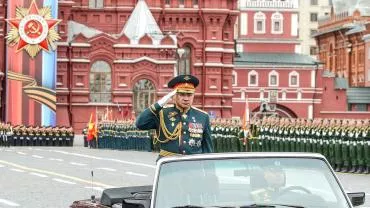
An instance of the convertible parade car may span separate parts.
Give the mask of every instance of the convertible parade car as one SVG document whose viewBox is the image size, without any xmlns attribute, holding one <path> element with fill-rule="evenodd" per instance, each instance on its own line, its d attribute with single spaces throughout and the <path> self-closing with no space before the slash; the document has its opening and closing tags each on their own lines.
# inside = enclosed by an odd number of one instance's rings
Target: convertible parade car
<svg viewBox="0 0 370 208">
<path fill-rule="evenodd" d="M 252 207 L 308 207 L 348 208 L 365 204 L 365 193 L 346 193 L 325 157 L 319 154 L 301 153 L 224 153 L 222 154 L 208 154 L 163 158 L 158 161 L 153 186 L 147 186 L 113 188 L 104 190 L 100 198 L 72 202 L 71 208 L 97 207 L 148 208 L 215 207 L 245 208 Z"/>
</svg>

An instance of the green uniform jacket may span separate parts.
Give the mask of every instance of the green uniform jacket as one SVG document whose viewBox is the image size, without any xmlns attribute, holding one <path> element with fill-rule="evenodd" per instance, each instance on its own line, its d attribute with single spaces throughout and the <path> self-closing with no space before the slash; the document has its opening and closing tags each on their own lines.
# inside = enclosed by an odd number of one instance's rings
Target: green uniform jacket
<svg viewBox="0 0 370 208">
<path fill-rule="evenodd" d="M 213 152 L 213 145 L 211 139 L 210 119 L 207 113 L 194 107 L 189 108 L 188 112 L 183 112 L 173 104 L 172 105 L 168 105 L 162 108 L 159 104 L 155 103 L 141 113 L 136 120 L 136 124 L 137 128 L 143 130 L 156 129 L 157 133 L 157 139 L 160 144 L 160 149 L 177 154 L 189 154 L 208 153 Z"/>
</svg>

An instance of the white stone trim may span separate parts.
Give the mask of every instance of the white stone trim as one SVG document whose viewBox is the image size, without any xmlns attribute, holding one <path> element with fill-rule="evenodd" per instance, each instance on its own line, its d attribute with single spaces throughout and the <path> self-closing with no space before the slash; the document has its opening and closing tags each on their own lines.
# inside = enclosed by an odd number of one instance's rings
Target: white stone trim
<svg viewBox="0 0 370 208">
<path fill-rule="evenodd" d="M 90 63 L 90 60 L 88 59 L 71 59 L 71 62 L 78 63 Z M 67 58 L 59 58 L 58 57 L 57 62 L 67 62 L 70 60 Z"/>
<path fill-rule="evenodd" d="M 297 100 L 302 100 L 302 90 L 298 89 L 300 90 L 297 90 Z"/>
<path fill-rule="evenodd" d="M 293 9 L 289 8 L 258 8 L 258 10 L 261 10 L 267 12 L 273 12 L 277 11 L 286 12 L 299 12 L 299 10 L 294 8 Z M 241 8 L 240 11 L 256 11 L 257 8 Z"/>
<path fill-rule="evenodd" d="M 72 90 L 72 93 L 83 93 L 88 94 L 91 92 L 88 90 Z"/>
<path fill-rule="evenodd" d="M 229 94 L 215 93 L 205 93 L 204 95 L 207 96 L 219 96 L 228 97 L 232 97 L 233 95 L 234 94 Z M 196 93 L 196 95 L 202 95 L 201 93 Z"/>
<path fill-rule="evenodd" d="M 278 87 L 279 85 L 279 73 L 277 71 L 273 70 L 270 72 L 269 71 L 268 80 L 268 86 L 273 87 Z M 276 76 L 276 83 L 275 85 L 271 84 L 271 78 L 272 76 Z"/>
<path fill-rule="evenodd" d="M 312 104 L 312 103 L 316 104 L 320 104 L 322 100 L 320 99 L 303 99 L 299 100 L 295 99 L 288 99 L 284 100 L 278 99 L 277 103 L 283 103 L 290 104 L 288 103 L 300 104 Z M 261 102 L 261 98 L 254 98 L 248 97 L 248 101 L 251 103 L 257 103 Z M 235 103 L 245 103 L 245 99 L 237 98 L 232 98 L 232 102 Z M 369 112 L 366 113 L 370 114 Z M 353 110 L 352 113 L 354 112 Z"/>
<path fill-rule="evenodd" d="M 366 111 L 320 111 L 320 113 L 327 114 L 333 114 L 331 113 L 340 114 L 369 114 L 370 116 L 370 112 Z"/>
<path fill-rule="evenodd" d="M 235 53 L 235 50 L 233 49 L 229 49 L 214 47 L 206 47 L 205 51 L 208 52 L 216 52 L 231 53 Z"/>
<path fill-rule="evenodd" d="M 289 87 L 299 87 L 300 81 L 299 73 L 297 71 L 293 71 L 289 73 Z M 292 81 L 292 77 L 295 76 L 297 77 L 297 82 L 294 86 L 291 81 Z"/>
<path fill-rule="evenodd" d="M 313 119 L 313 105 L 309 105 L 308 108 L 307 112 L 308 111 L 307 113 L 308 117 L 308 119 Z"/>
<path fill-rule="evenodd" d="M 293 39 L 285 40 L 281 39 L 277 40 L 266 38 L 255 38 L 253 39 L 239 39 L 238 38 L 237 43 L 277 43 L 281 44 L 292 43 L 297 43 L 297 44 L 301 43 L 301 41 L 297 39 Z"/>
<path fill-rule="evenodd" d="M 281 94 L 282 92 L 281 100 L 286 100 L 286 96 L 287 90 L 282 90 Z"/>
<path fill-rule="evenodd" d="M 248 13 L 244 12 L 242 14 L 241 12 L 240 19 L 240 35 L 247 35 L 248 33 Z"/>
<path fill-rule="evenodd" d="M 266 16 L 263 12 L 259 11 L 254 14 L 254 33 L 257 34 L 265 34 L 266 32 Z M 257 30 L 257 23 L 258 21 L 262 21 L 262 30 L 260 31 Z"/>
<path fill-rule="evenodd" d="M 206 105 L 203 107 L 208 108 L 232 108 L 232 106 L 220 105 Z"/>
<path fill-rule="evenodd" d="M 264 89 L 260 89 L 259 92 L 260 90 L 260 95 L 259 99 L 262 100 L 264 99 Z"/>
<path fill-rule="evenodd" d="M 316 71 L 314 70 L 312 70 L 311 73 L 311 80 L 310 85 L 311 83 L 310 87 L 315 88 L 316 84 L 316 77 L 315 79 L 316 75 Z"/>
<path fill-rule="evenodd" d="M 238 77 L 237 72 L 233 70 L 232 72 L 232 76 L 234 77 L 235 82 L 231 84 L 233 85 L 231 86 L 237 86 L 238 81 Z"/>
<path fill-rule="evenodd" d="M 237 53 L 243 53 L 244 49 L 244 44 L 237 43 L 236 46 Z"/>
<path fill-rule="evenodd" d="M 117 64 L 124 64 L 137 63 L 141 61 L 145 61 L 143 60 L 149 61 L 156 64 L 176 64 L 176 61 L 168 61 L 158 60 L 145 56 L 135 59 L 127 60 L 126 59 L 114 60 L 114 63 Z"/>
<path fill-rule="evenodd" d="M 271 15 L 271 33 L 274 34 L 281 34 L 283 33 L 284 19 L 283 15 L 281 13 L 277 12 L 276 12 Z M 280 26 L 278 31 L 275 31 L 275 27 L 274 26 L 275 22 L 279 22 Z"/>
<path fill-rule="evenodd" d="M 276 65 L 275 68 L 276 69 L 280 71 L 281 70 L 290 70 L 291 72 L 292 68 L 293 68 L 306 71 L 311 71 L 316 69 L 317 68 L 313 65 Z M 266 68 L 270 68 L 273 66 L 271 65 L 235 65 L 235 68 L 233 69 L 242 70 L 250 70 L 250 68 L 253 68 L 255 70 L 266 70 Z"/>
<path fill-rule="evenodd" d="M 71 42 L 71 46 L 76 47 L 91 47 L 91 44 L 89 43 L 81 43 Z M 69 46 L 68 42 L 57 42 L 57 44 L 56 42 L 57 46 Z"/>
<path fill-rule="evenodd" d="M 218 63 L 214 63 L 208 62 L 204 65 L 210 67 L 229 67 L 233 68 L 235 66 L 232 64 L 228 64 Z M 203 66 L 203 63 L 201 62 L 196 62 L 198 63 L 194 63 L 193 66 L 200 67 L 198 66 Z"/>
<path fill-rule="evenodd" d="M 290 0 L 284 1 L 277 0 L 273 1 L 269 1 L 263 0 L 265 1 L 260 0 L 258 1 L 254 1 L 248 0 L 245 5 L 241 5 L 241 8 L 280 8 L 287 8 L 289 9 L 294 8 L 298 8 L 298 3 L 295 1 Z"/>
<path fill-rule="evenodd" d="M 114 43 L 113 48 L 145 48 L 162 49 L 177 49 L 177 45 L 156 45 L 152 44 L 154 45 L 146 44 L 115 44 Z"/>
<path fill-rule="evenodd" d="M 221 63 L 209 63 L 208 61 L 205 65 L 205 66 L 212 67 L 222 67 L 225 65 Z"/>
<path fill-rule="evenodd" d="M 233 68 L 235 66 L 232 64 L 224 64 L 223 68 L 224 67 L 225 68 L 230 67 L 228 68 Z"/>
<path fill-rule="evenodd" d="M 248 75 L 248 86 L 251 87 L 257 87 L 259 82 L 258 81 L 259 79 L 258 72 L 257 72 L 254 70 L 253 70 L 249 72 Z M 256 76 L 256 82 L 257 83 L 253 84 L 249 81 L 251 81 L 251 76 L 254 75 Z"/>
<path fill-rule="evenodd" d="M 291 19 L 291 36 L 298 36 L 298 14 L 292 14 Z"/>
</svg>

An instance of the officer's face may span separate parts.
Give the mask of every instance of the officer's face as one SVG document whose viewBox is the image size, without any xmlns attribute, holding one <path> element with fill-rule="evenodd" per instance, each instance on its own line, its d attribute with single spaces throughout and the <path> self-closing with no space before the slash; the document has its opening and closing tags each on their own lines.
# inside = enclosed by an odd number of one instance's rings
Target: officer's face
<svg viewBox="0 0 370 208">
<path fill-rule="evenodd" d="M 175 97 L 176 104 L 180 107 L 183 108 L 188 108 L 192 105 L 194 97 L 194 94 L 190 93 L 177 93 Z"/>
</svg>

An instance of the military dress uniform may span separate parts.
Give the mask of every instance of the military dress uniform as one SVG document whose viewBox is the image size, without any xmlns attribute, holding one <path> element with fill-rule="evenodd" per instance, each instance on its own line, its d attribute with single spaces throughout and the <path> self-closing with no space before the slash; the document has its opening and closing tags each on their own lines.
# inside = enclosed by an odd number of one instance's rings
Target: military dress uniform
<svg viewBox="0 0 370 208">
<path fill-rule="evenodd" d="M 139 115 L 136 121 L 136 127 L 141 130 L 156 129 L 157 136 L 156 140 L 160 145 L 159 159 L 161 157 L 183 154 L 182 155 L 213 152 L 213 145 L 211 139 L 211 128 L 209 115 L 205 112 L 197 108 L 192 106 L 186 109 L 181 108 L 175 104 L 171 104 L 163 107 L 157 102 L 146 109 Z M 168 84 L 168 87 L 176 89 L 178 93 L 194 93 L 195 89 L 199 82 L 196 77 L 189 75 L 180 75 L 171 80 Z"/>
</svg>

